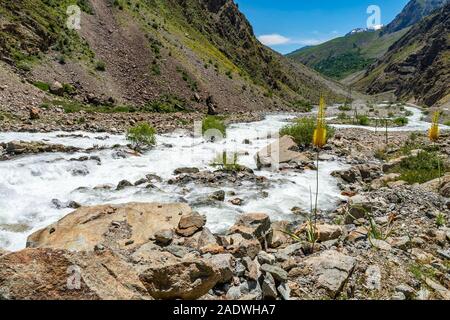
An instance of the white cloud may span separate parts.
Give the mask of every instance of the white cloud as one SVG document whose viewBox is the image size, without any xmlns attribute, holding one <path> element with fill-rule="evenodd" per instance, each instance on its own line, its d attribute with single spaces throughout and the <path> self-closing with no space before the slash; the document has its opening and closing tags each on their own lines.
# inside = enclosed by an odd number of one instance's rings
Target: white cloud
<svg viewBox="0 0 450 320">
<path fill-rule="evenodd" d="M 311 39 L 298 39 L 300 40 L 295 40 L 290 43 L 295 44 L 308 46 L 321 44 L 327 40 Z"/>
<path fill-rule="evenodd" d="M 271 34 L 267 35 L 262 35 L 258 37 L 258 40 L 263 44 L 268 46 L 277 45 L 287 44 L 291 42 L 291 39 L 288 38 L 278 34 Z"/>
<path fill-rule="evenodd" d="M 262 35 L 258 37 L 258 40 L 263 44 L 267 46 L 286 45 L 292 45 L 311 46 L 320 44 L 328 40 L 328 39 L 307 38 L 305 39 L 293 39 L 283 36 L 279 34 L 269 34 L 267 35 Z"/>
</svg>

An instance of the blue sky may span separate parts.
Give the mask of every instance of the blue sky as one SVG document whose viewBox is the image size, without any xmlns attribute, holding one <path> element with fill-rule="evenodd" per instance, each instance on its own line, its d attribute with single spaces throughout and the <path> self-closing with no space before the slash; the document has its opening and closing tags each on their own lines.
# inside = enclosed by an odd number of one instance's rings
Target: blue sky
<svg viewBox="0 0 450 320">
<path fill-rule="evenodd" d="M 252 24 L 255 33 L 261 42 L 282 53 L 288 53 L 306 45 L 314 45 L 344 35 L 355 28 L 367 26 L 367 20 L 371 14 L 367 14 L 367 8 L 371 5 L 376 5 L 380 8 L 381 18 L 381 24 L 389 24 L 410 0 L 291 0 L 234 0 Z"/>
</svg>

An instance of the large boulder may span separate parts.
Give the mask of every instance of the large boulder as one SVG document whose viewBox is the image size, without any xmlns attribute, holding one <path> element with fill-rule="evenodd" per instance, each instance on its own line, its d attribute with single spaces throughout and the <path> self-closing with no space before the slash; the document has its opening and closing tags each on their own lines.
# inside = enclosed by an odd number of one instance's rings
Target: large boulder
<svg viewBox="0 0 450 320">
<path fill-rule="evenodd" d="M 280 163 L 288 163 L 292 161 L 301 162 L 309 162 L 309 158 L 305 155 L 299 152 L 295 151 L 298 147 L 294 140 L 291 136 L 283 136 L 274 142 L 260 150 L 255 156 L 256 161 L 258 169 L 266 167 L 270 167 L 274 165 L 278 165 Z"/>
<path fill-rule="evenodd" d="M 143 244 L 154 238 L 156 233 L 163 230 L 172 230 L 179 226 L 180 218 L 192 214 L 191 208 L 186 204 L 131 203 L 120 205 L 104 205 L 81 208 L 67 215 L 57 222 L 30 235 L 27 241 L 27 247 L 40 248 L 44 247 L 58 249 L 65 249 L 75 251 L 90 251 L 100 244 L 111 248 L 124 249 L 129 249 Z"/>
<path fill-rule="evenodd" d="M 18 252 L 11 253 L 0 257 L 0 299 L 27 300 L 80 300 L 117 299 L 121 300 L 138 299 L 147 299 L 151 298 L 140 281 L 138 276 L 128 264 L 119 258 L 110 251 L 106 250 L 99 252 L 69 252 L 65 250 L 41 249 L 25 249 Z"/>
<path fill-rule="evenodd" d="M 64 94 L 64 87 L 60 82 L 56 81 L 52 83 L 49 88 L 50 93 L 60 96 L 63 96 Z"/>
<path fill-rule="evenodd" d="M 196 212 L 192 212 L 190 213 L 182 216 L 180 220 L 179 221 L 178 227 L 176 230 L 177 233 L 182 236 L 188 237 L 194 234 L 198 231 L 201 230 L 206 223 L 206 218 L 198 213 Z"/>
<path fill-rule="evenodd" d="M 181 260 L 171 263 L 153 266 L 147 269 L 140 274 L 140 279 L 151 295 L 157 299 L 182 299 L 191 300 L 199 298 L 204 295 L 217 284 L 221 277 L 221 273 L 213 264 L 201 259 L 191 259 L 187 260 Z"/>
</svg>

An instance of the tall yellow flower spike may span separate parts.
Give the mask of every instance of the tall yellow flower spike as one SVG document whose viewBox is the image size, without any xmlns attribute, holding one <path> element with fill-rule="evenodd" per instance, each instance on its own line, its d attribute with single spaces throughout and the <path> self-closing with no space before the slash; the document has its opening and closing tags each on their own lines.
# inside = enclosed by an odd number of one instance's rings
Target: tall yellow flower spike
<svg viewBox="0 0 450 320">
<path fill-rule="evenodd" d="M 437 141 L 439 137 L 439 121 L 440 113 L 439 111 L 435 111 L 433 115 L 431 129 L 430 127 L 429 134 L 429 139 L 433 142 Z"/>
<path fill-rule="evenodd" d="M 320 100 L 319 108 L 317 118 L 317 124 L 316 128 L 314 132 L 313 141 L 313 143 L 316 147 L 321 148 L 326 144 L 326 138 L 327 134 L 325 120 L 325 101 L 323 97 L 321 97 Z"/>
</svg>

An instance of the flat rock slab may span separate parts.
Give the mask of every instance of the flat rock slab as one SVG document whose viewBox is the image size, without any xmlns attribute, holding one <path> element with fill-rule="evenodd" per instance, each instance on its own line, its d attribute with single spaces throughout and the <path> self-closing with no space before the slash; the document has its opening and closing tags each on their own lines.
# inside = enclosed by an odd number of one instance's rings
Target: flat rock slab
<svg viewBox="0 0 450 320">
<path fill-rule="evenodd" d="M 145 288 L 140 281 L 137 273 L 125 262 L 111 252 L 106 250 L 101 252 L 69 252 L 65 250 L 41 249 L 26 249 L 0 257 L 0 299 L 27 300 L 93 300 L 104 299 L 108 300 L 151 299 Z"/>
<path fill-rule="evenodd" d="M 42 248 L 64 249 L 74 251 L 92 251 L 96 245 L 101 244 L 117 249 L 136 247 L 148 242 L 158 231 L 176 229 L 182 216 L 191 214 L 191 208 L 186 204 L 130 203 L 121 205 L 104 205 L 81 208 L 67 215 L 57 222 L 30 235 L 27 241 L 27 247 Z"/>
<path fill-rule="evenodd" d="M 319 255 L 308 258 L 304 261 L 306 265 L 310 267 L 315 278 L 318 286 L 326 289 L 332 297 L 336 297 L 340 292 L 351 274 L 356 264 L 356 259 L 334 250 L 330 250 L 320 253 Z"/>
</svg>

